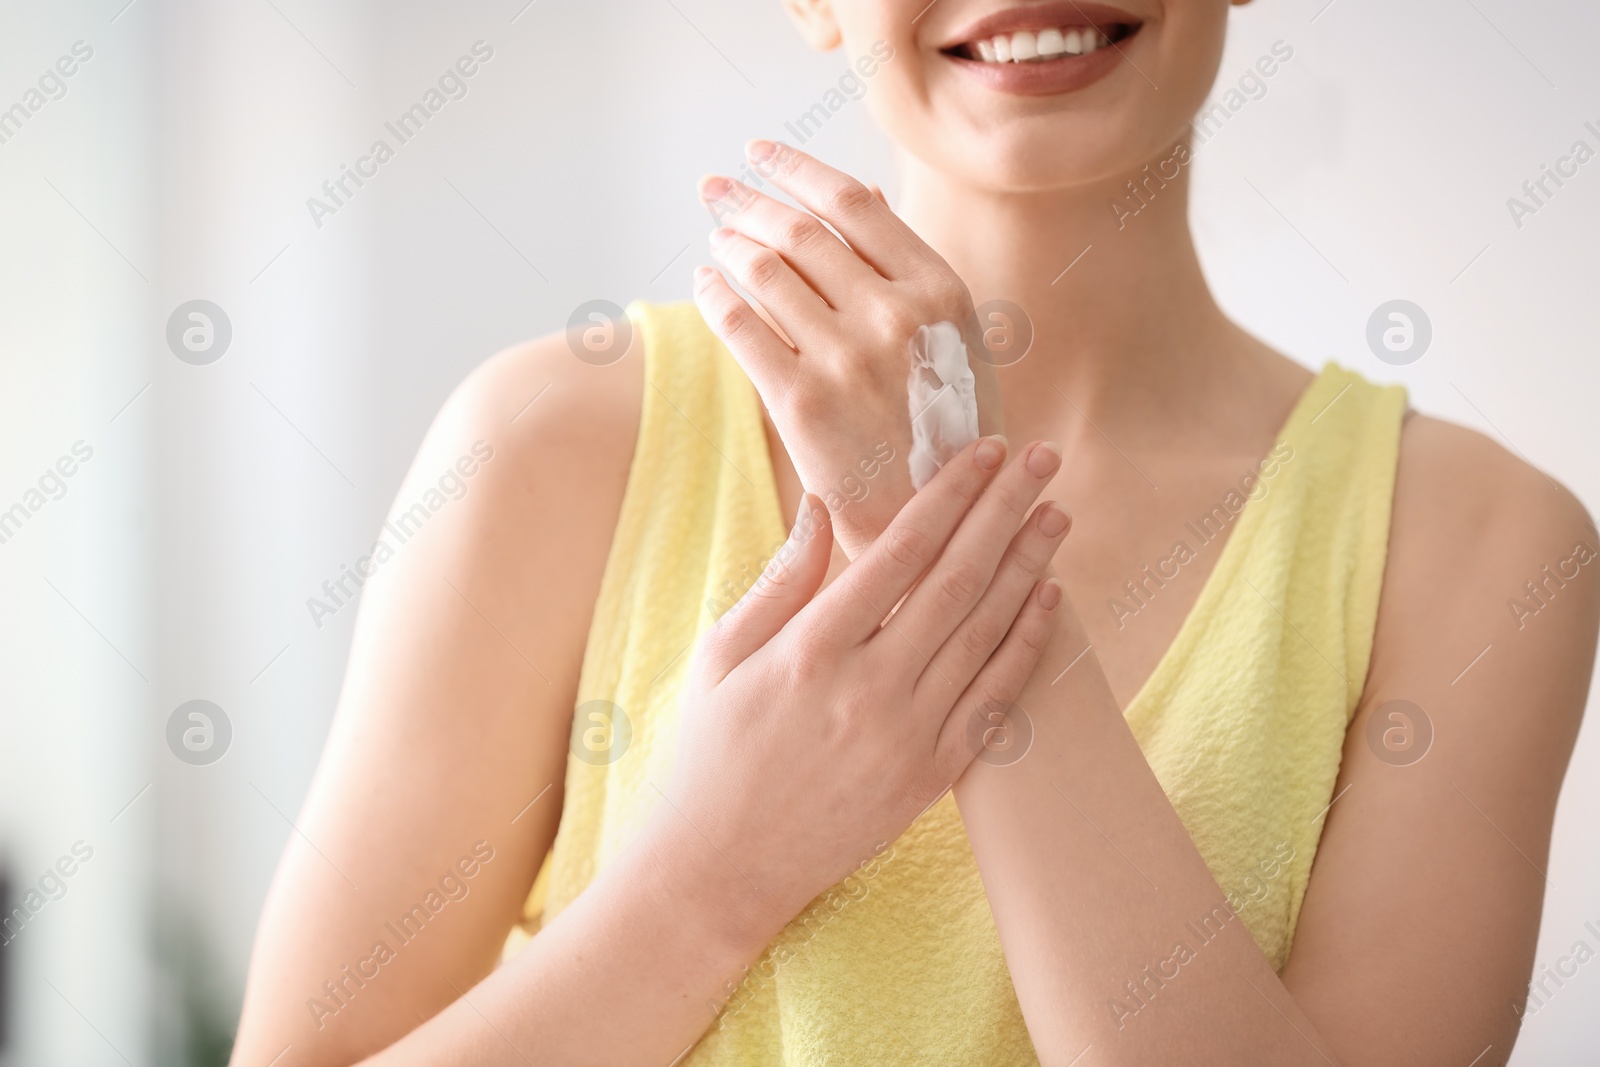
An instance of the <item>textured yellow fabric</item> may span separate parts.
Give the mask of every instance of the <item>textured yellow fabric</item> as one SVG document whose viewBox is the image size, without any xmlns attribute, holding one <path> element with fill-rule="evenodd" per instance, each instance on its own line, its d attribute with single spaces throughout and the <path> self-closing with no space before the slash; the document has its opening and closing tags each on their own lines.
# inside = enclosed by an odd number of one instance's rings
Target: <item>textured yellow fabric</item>
<svg viewBox="0 0 1600 1067">
<path fill-rule="evenodd" d="M 1273 966 L 1285 964 L 1350 719 L 1366 676 L 1384 565 L 1404 395 L 1329 364 L 1299 400 L 1272 452 L 1236 492 L 1187 525 L 1169 557 L 1152 565 L 1119 603 L 1077 607 L 1134 615 L 1191 556 L 1220 551 L 1214 570 L 1170 649 L 1124 713 L 1151 765 L 1213 873 Z M 572 746 L 558 837 L 528 907 L 529 927 L 571 902 L 638 829 L 670 774 L 678 720 L 677 702 L 695 639 L 744 591 L 785 537 L 757 394 L 691 304 L 634 304 L 627 312 L 644 339 L 646 381 L 639 439 L 583 662 Z M 952 798 L 947 795 L 885 852 L 815 904 L 782 934 L 684 1064 L 783 1064 L 1010 1065 L 1036 1063 L 967 838 Z M 583 705 L 597 699 L 620 706 L 632 733 L 626 747 L 596 726 Z"/>
</svg>

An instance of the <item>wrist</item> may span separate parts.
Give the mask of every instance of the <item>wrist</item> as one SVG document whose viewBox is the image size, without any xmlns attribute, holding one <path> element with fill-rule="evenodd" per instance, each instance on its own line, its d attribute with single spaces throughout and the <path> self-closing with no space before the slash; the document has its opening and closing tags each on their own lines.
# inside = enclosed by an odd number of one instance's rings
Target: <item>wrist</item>
<svg viewBox="0 0 1600 1067">
<path fill-rule="evenodd" d="M 781 930 L 791 916 L 784 914 L 776 895 L 752 883 L 738 868 L 736 858 L 727 856 L 685 821 L 685 817 L 670 805 L 663 803 L 638 841 L 633 875 L 639 890 L 655 902 L 661 914 L 695 932 L 695 941 L 713 950 L 717 955 L 742 963 L 758 954 Z"/>
</svg>

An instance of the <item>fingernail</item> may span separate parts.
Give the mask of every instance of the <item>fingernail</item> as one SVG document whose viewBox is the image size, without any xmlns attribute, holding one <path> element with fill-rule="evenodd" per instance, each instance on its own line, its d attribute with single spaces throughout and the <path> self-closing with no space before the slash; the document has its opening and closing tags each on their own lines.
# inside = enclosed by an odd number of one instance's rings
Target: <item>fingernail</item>
<svg viewBox="0 0 1600 1067">
<path fill-rule="evenodd" d="M 704 178 L 700 184 L 699 192 L 702 199 L 708 202 L 719 200 L 727 195 L 733 188 L 732 184 L 724 177 L 714 175 Z"/>
<path fill-rule="evenodd" d="M 1044 504 L 1040 509 L 1039 530 L 1044 536 L 1053 538 L 1067 528 L 1070 518 L 1052 501 Z"/>
<path fill-rule="evenodd" d="M 1051 578 L 1041 583 L 1038 594 L 1040 606 L 1047 611 L 1053 611 L 1060 603 L 1062 596 L 1062 587 L 1058 579 Z"/>
<path fill-rule="evenodd" d="M 721 244 L 733 236 L 734 231 L 726 227 L 719 227 L 711 232 L 709 239 L 710 244 L 714 247 Z"/>
<path fill-rule="evenodd" d="M 1036 444 L 1030 452 L 1026 465 L 1028 472 L 1036 477 L 1042 478 L 1051 475 L 1059 468 L 1062 454 L 1060 445 L 1049 441 Z"/>
<path fill-rule="evenodd" d="M 714 269 L 708 266 L 701 265 L 695 268 L 693 275 L 693 282 L 696 289 L 700 288 L 706 284 L 714 277 L 716 273 Z"/>
<path fill-rule="evenodd" d="M 757 163 L 765 162 L 776 153 L 777 146 L 774 142 L 762 139 L 749 141 L 746 147 L 747 158 L 752 162 Z"/>
<path fill-rule="evenodd" d="M 991 470 L 998 468 L 1005 458 L 1007 447 L 1006 439 L 1001 435 L 994 435 L 981 439 L 974 452 L 974 461 L 980 469 Z"/>
</svg>

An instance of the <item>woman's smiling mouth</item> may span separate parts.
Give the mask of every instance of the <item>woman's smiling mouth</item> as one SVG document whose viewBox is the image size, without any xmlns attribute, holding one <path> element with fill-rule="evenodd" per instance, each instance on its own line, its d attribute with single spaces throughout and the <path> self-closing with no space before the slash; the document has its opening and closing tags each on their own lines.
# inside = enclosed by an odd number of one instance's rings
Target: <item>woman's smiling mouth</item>
<svg viewBox="0 0 1600 1067">
<path fill-rule="evenodd" d="M 1042 95 L 1073 91 L 1100 79 L 1118 64 L 1123 44 L 1138 34 L 1144 23 L 1133 15 L 1101 4 L 1079 4 L 1068 1 L 1007 9 L 977 21 L 961 32 L 955 41 L 940 48 L 940 52 L 992 88 L 1022 95 Z"/>
</svg>

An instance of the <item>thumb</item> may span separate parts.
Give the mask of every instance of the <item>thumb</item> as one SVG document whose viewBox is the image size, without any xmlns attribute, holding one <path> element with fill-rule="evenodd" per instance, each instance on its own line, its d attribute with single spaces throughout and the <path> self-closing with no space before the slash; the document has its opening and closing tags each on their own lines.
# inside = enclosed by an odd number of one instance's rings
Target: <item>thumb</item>
<svg viewBox="0 0 1600 1067">
<path fill-rule="evenodd" d="M 883 203 L 885 207 L 889 206 L 886 196 L 880 186 L 875 183 L 869 183 L 869 187 L 874 196 Z"/>
<path fill-rule="evenodd" d="M 723 678 L 775 636 L 814 596 L 826 575 L 834 541 L 830 515 L 818 496 L 805 492 L 794 526 L 789 537 L 748 592 L 727 612 L 706 637 L 699 656 L 713 683 Z"/>
</svg>

